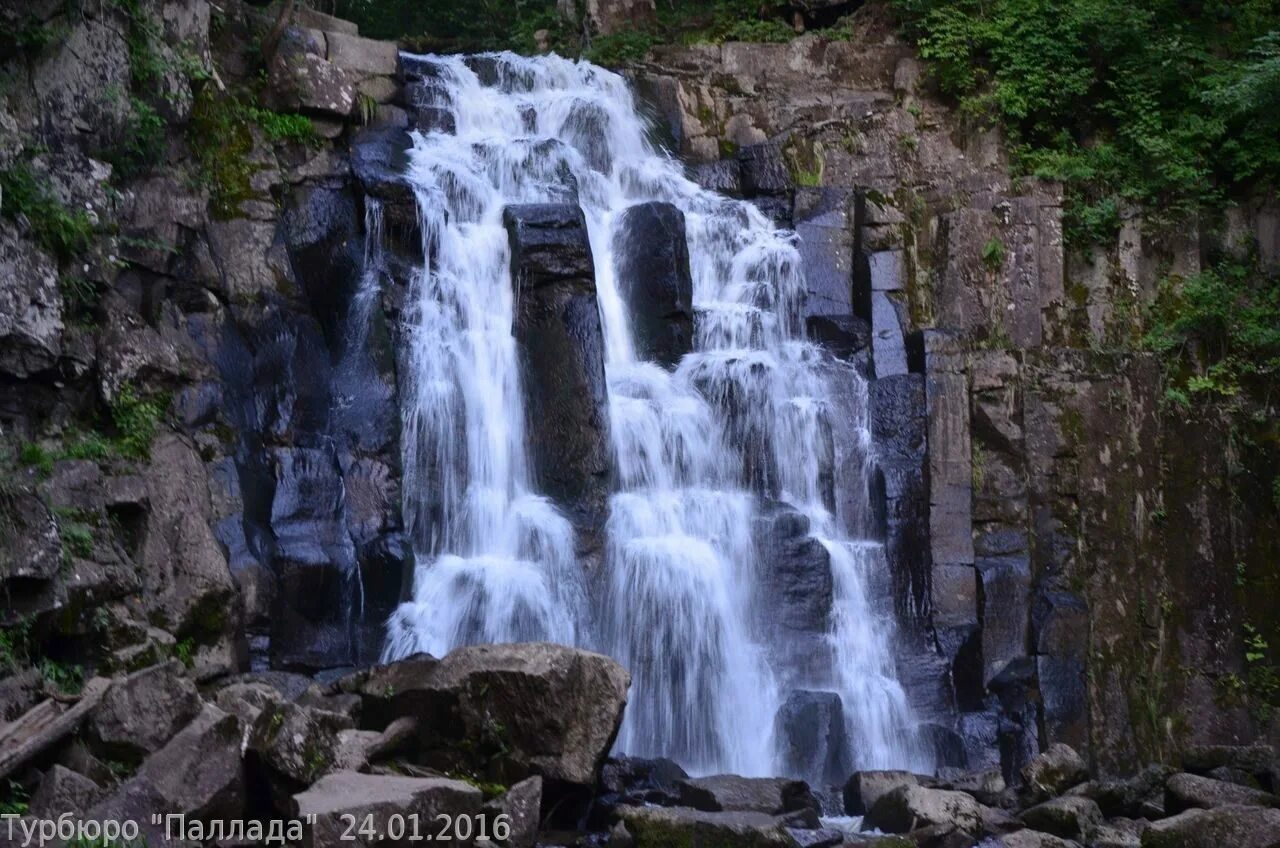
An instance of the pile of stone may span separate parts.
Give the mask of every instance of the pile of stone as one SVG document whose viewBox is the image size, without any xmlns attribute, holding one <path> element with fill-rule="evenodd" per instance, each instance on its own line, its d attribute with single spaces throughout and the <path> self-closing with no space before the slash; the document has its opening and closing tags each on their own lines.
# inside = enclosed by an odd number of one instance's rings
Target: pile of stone
<svg viewBox="0 0 1280 848">
<path fill-rule="evenodd" d="M 556 645 L 536 644 L 464 647 L 441 659 L 420 655 L 321 684 L 299 674 L 268 672 L 228 677 L 202 692 L 177 660 L 114 679 L 101 695 L 94 679 L 94 703 L 77 721 L 55 720 L 59 733 L 44 732 L 50 722 L 16 722 L 9 727 L 30 727 L 43 745 L 19 761 L 3 757 L 4 776 L 30 793 L 26 824 L 70 814 L 76 821 L 134 821 L 149 845 L 166 844 L 165 823 L 153 814 L 182 814 L 187 833 L 229 833 L 235 819 L 245 833 L 306 823 L 303 841 L 309 846 L 386 844 L 439 832 L 447 815 L 454 845 L 534 846 L 542 811 L 575 796 L 589 797 L 621 721 L 629 680 L 628 672 L 608 657 Z M 32 747 L 29 740 L 9 739 L 7 727 L 0 753 Z M 42 713 L 57 714 L 58 707 L 45 704 Z"/>
</svg>

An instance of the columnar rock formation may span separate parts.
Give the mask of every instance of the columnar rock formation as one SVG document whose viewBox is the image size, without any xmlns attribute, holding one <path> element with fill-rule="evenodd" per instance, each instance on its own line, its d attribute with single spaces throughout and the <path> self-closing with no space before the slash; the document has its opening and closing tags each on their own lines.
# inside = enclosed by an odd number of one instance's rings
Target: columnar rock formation
<svg viewBox="0 0 1280 848">
<path fill-rule="evenodd" d="M 1040 748 L 1058 740 L 1078 747 L 1106 769 L 1127 770 L 1138 756 L 1154 757 L 1191 742 L 1249 738 L 1260 729 L 1246 711 L 1222 701 L 1218 680 L 1240 668 L 1241 606 L 1235 598 L 1233 562 L 1254 574 L 1271 574 L 1265 495 L 1226 500 L 1213 494 L 1231 487 L 1227 426 L 1210 420 L 1194 425 L 1162 402 L 1158 362 L 1133 343 L 1134 310 L 1151 301 L 1159 267 L 1186 273 L 1198 269 L 1197 233 L 1173 244 L 1144 237 L 1140 217 L 1129 218 L 1116 245 L 1083 256 L 1063 250 L 1060 191 L 1054 184 L 1012 180 L 998 134 L 965 127 L 929 93 L 917 58 L 866 15 L 850 40 L 826 40 L 820 32 L 777 45 L 734 44 L 655 48 L 632 72 L 637 87 L 664 119 L 672 142 L 704 185 L 749 198 L 799 234 L 806 261 L 810 333 L 866 357 L 885 510 L 885 532 L 904 619 L 917 622 L 899 665 L 936 716 L 956 716 L 943 748 L 972 765 L 1001 758 L 1009 775 Z M 1254 244 L 1265 262 L 1280 263 L 1275 205 L 1259 202 L 1235 214 L 1223 248 Z M 1140 714 L 1163 717 L 1154 723 L 1115 719 Z"/>
</svg>

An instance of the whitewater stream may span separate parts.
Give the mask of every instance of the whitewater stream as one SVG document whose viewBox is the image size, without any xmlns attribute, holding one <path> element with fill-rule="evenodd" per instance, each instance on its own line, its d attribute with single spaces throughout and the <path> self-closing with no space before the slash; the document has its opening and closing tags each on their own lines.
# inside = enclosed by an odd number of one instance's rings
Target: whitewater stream
<svg viewBox="0 0 1280 848">
<path fill-rule="evenodd" d="M 873 540 L 866 481 L 871 465 L 865 382 L 855 369 L 804 338 L 805 283 L 794 233 L 777 227 L 752 205 L 701 189 L 654 142 L 623 77 L 586 63 L 504 54 L 478 57 L 406 57 L 436 68 L 425 105 L 452 115 L 453 132 L 415 133 L 409 176 L 418 196 L 428 262 L 413 282 L 404 320 L 409 374 L 402 375 L 405 512 L 416 556 L 412 598 L 389 619 L 385 660 L 424 650 L 436 655 L 472 643 L 544 640 L 579 645 L 613 655 L 634 675 L 617 753 L 672 757 L 692 773 L 776 774 L 797 768 L 781 762 L 777 715 L 790 691 L 837 692 L 843 705 L 845 760 L 850 767 L 930 769 L 893 662 L 894 629 L 882 546 Z M 528 457 L 508 239 L 501 216 L 508 204 L 578 203 L 587 221 L 604 335 L 614 476 L 601 562 L 584 563 L 575 550 L 575 528 L 539 490 Z M 627 244 L 624 210 L 647 201 L 668 201 L 684 213 L 695 315 L 694 349 L 671 368 L 640 357 L 614 259 Z M 801 517 L 828 556 L 832 591 L 830 625 L 818 648 L 789 644 L 789 632 L 773 620 L 776 599 L 765 574 L 759 527 L 781 511 Z"/>
</svg>

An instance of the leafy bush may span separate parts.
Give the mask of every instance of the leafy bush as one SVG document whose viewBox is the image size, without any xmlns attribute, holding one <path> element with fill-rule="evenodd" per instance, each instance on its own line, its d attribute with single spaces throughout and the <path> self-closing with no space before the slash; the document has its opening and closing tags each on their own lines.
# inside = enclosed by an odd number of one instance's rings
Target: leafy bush
<svg viewBox="0 0 1280 848">
<path fill-rule="evenodd" d="M 1271 0 L 1129 3 L 1122 0 L 893 0 L 942 91 L 956 98 L 969 117 L 998 125 L 1007 133 L 1022 171 L 1065 182 L 1068 203 L 1065 222 L 1069 241 L 1080 243 L 1115 235 L 1121 202 L 1146 203 L 1149 214 L 1171 222 L 1190 212 L 1217 207 L 1232 190 L 1274 188 L 1280 171 L 1280 53 L 1280 16 Z"/>
<path fill-rule="evenodd" d="M 9 169 L 0 172 L 0 212 L 13 220 L 22 215 L 30 222 L 32 235 L 40 246 L 62 260 L 67 260 L 89 248 L 94 232 L 92 223 L 84 210 L 68 210 L 47 185 L 37 177 L 26 162 L 13 162 Z"/>
<path fill-rule="evenodd" d="M 1280 276 L 1263 274 L 1249 262 L 1224 260 L 1184 280 L 1173 278 L 1164 281 L 1151 317 L 1151 327 L 1144 341 L 1150 349 L 1162 355 L 1174 373 L 1175 390 L 1184 392 L 1183 397 L 1229 398 L 1251 389 L 1260 395 L 1280 378 Z"/>
<path fill-rule="evenodd" d="M 68 522 L 59 527 L 59 536 L 63 547 L 64 555 L 68 554 L 85 559 L 93 554 L 93 536 L 92 529 L 87 525 L 76 522 Z"/>
<path fill-rule="evenodd" d="M 144 460 L 149 458 L 151 445 L 167 404 L 163 398 L 144 399 L 138 396 L 131 386 L 125 385 L 119 391 L 117 397 L 111 405 L 111 417 L 118 434 L 115 442 L 118 453 L 126 459 Z"/>
</svg>

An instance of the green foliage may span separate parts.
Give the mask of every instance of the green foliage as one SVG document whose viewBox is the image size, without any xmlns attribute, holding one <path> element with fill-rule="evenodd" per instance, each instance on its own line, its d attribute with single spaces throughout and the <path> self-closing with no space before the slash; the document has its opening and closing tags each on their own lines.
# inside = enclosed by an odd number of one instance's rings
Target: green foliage
<svg viewBox="0 0 1280 848">
<path fill-rule="evenodd" d="M 119 178 L 131 178 L 147 172 L 164 158 L 167 124 L 157 111 L 143 99 L 131 95 L 128 99 L 128 117 L 126 127 L 120 142 L 109 153 L 108 157 Z"/>
<path fill-rule="evenodd" d="M 245 107 L 245 116 L 260 127 L 267 138 L 274 142 L 291 142 L 301 144 L 316 144 L 319 140 L 315 133 L 314 125 L 310 119 L 303 115 L 282 113 L 255 107 Z M 364 94 L 360 95 L 363 109 L 364 100 L 373 100 Z"/>
<path fill-rule="evenodd" d="M 115 443 L 117 452 L 124 458 L 138 460 L 149 459 L 151 444 L 168 403 L 162 398 L 145 399 L 138 396 L 132 386 L 126 385 L 121 387 L 110 409 L 112 420 L 117 432 Z"/>
<path fill-rule="evenodd" d="M 1249 389 L 1261 394 L 1280 377 L 1280 276 L 1264 273 L 1250 263 L 1225 259 L 1188 278 L 1167 278 L 1162 284 L 1145 341 L 1148 348 L 1161 355 L 1171 370 L 1174 390 L 1180 400 L 1195 398 L 1232 398 Z"/>
<path fill-rule="evenodd" d="M 85 211 L 67 209 L 48 186 L 33 172 L 27 163 L 19 161 L 12 164 L 9 169 L 0 172 L 0 212 L 13 220 L 23 215 L 30 223 L 32 235 L 40 246 L 62 260 L 68 260 L 88 249 L 93 235 L 93 225 Z"/>
<path fill-rule="evenodd" d="M 77 522 L 70 522 L 59 525 L 59 535 L 63 549 L 64 557 L 69 555 L 81 558 L 89 558 L 93 552 L 93 533 L 91 528 L 85 524 Z"/>
<path fill-rule="evenodd" d="M 616 66 L 642 59 L 655 42 L 655 38 L 651 33 L 640 30 L 629 30 L 608 36 L 599 37 L 593 40 L 589 49 L 584 52 L 584 57 L 597 64 L 608 66 Z"/>
<path fill-rule="evenodd" d="M 23 443 L 19 451 L 18 459 L 21 464 L 36 469 L 41 476 L 47 476 L 52 470 L 55 458 L 36 442 Z"/>
<path fill-rule="evenodd" d="M 337 0 L 335 10 L 338 15 L 358 23 L 362 34 L 373 38 L 405 40 L 413 49 L 425 52 L 477 52 L 510 49 L 528 53 L 534 50 L 533 33 L 540 29 L 555 30 L 559 27 L 554 0 L 436 0 L 426 3 L 415 0 Z"/>
<path fill-rule="evenodd" d="M 60 693 L 71 695 L 77 694 L 83 689 L 84 681 L 84 669 L 78 665 L 62 663 L 47 658 L 40 661 L 37 667 L 46 683 Z"/>
<path fill-rule="evenodd" d="M 23 786 L 12 779 L 6 781 L 6 789 L 0 797 L 0 816 L 9 815 L 23 816 L 29 811 L 29 795 Z"/>
<path fill-rule="evenodd" d="M 991 238 L 983 247 L 981 253 L 981 257 L 984 264 L 992 273 L 996 273 L 1002 268 L 1006 255 L 1006 249 L 1002 241 L 998 238 Z"/>
<path fill-rule="evenodd" d="M 93 324 L 95 311 L 101 295 L 98 285 L 92 281 L 73 273 L 62 273 L 59 278 L 59 288 L 64 300 L 64 314 L 69 320 L 85 325 Z"/>
<path fill-rule="evenodd" d="M 272 142 L 311 144 L 319 143 L 312 122 L 303 115 L 279 113 L 251 105 L 249 92 L 225 93 L 206 85 L 196 95 L 188 131 L 188 140 L 199 168 L 199 181 L 210 191 L 210 210 L 215 217 L 225 219 L 239 216 L 241 202 L 258 198 L 250 182 L 259 167 L 249 160 L 254 147 L 252 128 L 256 124 Z"/>
<path fill-rule="evenodd" d="M 21 618 L 14 624 L 7 627 L 0 628 L 0 671 L 4 671 L 6 675 L 14 672 L 29 664 L 31 651 L 31 637 L 32 621 L 27 618 Z"/>
<path fill-rule="evenodd" d="M 75 432 L 69 433 L 63 457 L 69 459 L 102 460 L 108 459 L 112 455 L 113 446 L 107 438 L 97 431 L 90 431 L 85 433 Z"/>
<path fill-rule="evenodd" d="M 544 29 L 551 49 L 569 56 L 579 52 L 594 62 L 612 67 L 642 58 L 652 45 L 663 43 L 720 43 L 726 41 L 780 42 L 789 40 L 796 35 L 778 7 L 752 0 L 661 0 L 657 5 L 657 21 L 606 36 L 585 37 L 585 33 L 575 32 L 556 14 L 556 0 L 435 0 L 431 3 L 409 0 L 337 0 L 336 13 L 359 24 L 362 33 L 375 38 L 398 39 L 411 49 L 420 52 L 477 52 L 507 50 L 528 54 L 536 51 L 534 33 Z M 833 29 L 832 35 L 844 36 Z"/>
<path fill-rule="evenodd" d="M 195 647 L 194 641 L 190 638 L 186 638 L 176 643 L 173 650 L 173 656 L 181 662 L 189 669 L 193 666 Z"/>
<path fill-rule="evenodd" d="M 47 47 L 65 37 L 68 31 L 66 26 L 53 23 L 44 23 L 34 14 L 28 13 L 16 22 L 16 27 L 0 32 L 0 55 L 8 55 L 20 51 L 30 56 L 36 56 Z"/>
<path fill-rule="evenodd" d="M 943 92 L 956 98 L 966 116 L 1000 126 L 1010 139 L 1020 171 L 1063 181 L 1066 191 L 1065 227 L 1069 241 L 1081 243 L 1114 235 L 1122 202 L 1143 203 L 1157 223 L 1174 221 L 1189 212 L 1219 206 L 1233 189 L 1275 187 L 1280 171 L 1280 33 L 1280 14 L 1272 0 L 1201 0 L 1189 4 L 1165 0 L 1139 5 L 1117 0 L 893 0 Z"/>
</svg>

